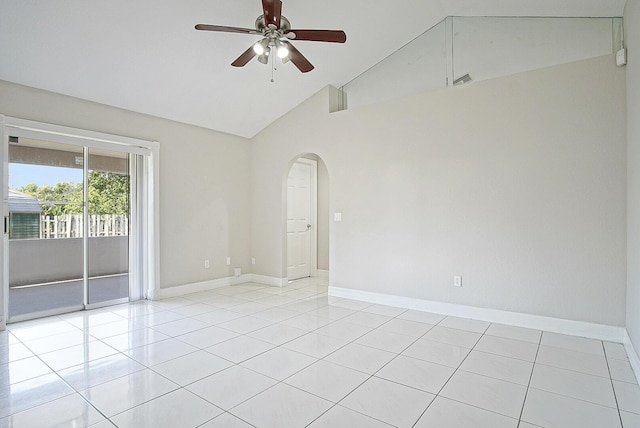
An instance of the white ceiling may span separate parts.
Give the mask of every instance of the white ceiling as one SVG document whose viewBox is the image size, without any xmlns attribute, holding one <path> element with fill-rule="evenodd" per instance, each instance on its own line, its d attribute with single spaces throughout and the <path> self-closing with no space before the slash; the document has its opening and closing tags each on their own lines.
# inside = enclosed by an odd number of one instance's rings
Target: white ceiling
<svg viewBox="0 0 640 428">
<path fill-rule="evenodd" d="M 597 17 L 622 16 L 625 0 L 336 0 L 283 0 L 283 12 L 294 28 L 341 29 L 348 33 L 345 45 L 301 41 L 294 44 L 317 68 L 303 75 L 290 63 L 279 66 L 275 74 L 275 83 L 271 83 L 271 68 L 253 60 L 243 68 L 230 67 L 230 63 L 256 40 L 258 36 L 196 31 L 193 25 L 201 23 L 253 28 L 254 21 L 261 12 L 261 0 L 46 0 L 0 0 L 0 79 L 245 137 L 251 137 L 326 85 L 342 86 L 447 16 L 552 16 Z"/>
</svg>

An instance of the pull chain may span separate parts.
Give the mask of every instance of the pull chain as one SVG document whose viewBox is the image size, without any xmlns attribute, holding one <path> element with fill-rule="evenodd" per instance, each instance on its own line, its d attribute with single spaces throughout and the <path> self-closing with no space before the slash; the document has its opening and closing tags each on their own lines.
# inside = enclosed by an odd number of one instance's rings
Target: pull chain
<svg viewBox="0 0 640 428">
<path fill-rule="evenodd" d="M 271 83 L 273 83 L 275 82 L 274 78 L 275 70 L 275 57 L 274 57 L 271 59 L 272 69 Z"/>
</svg>

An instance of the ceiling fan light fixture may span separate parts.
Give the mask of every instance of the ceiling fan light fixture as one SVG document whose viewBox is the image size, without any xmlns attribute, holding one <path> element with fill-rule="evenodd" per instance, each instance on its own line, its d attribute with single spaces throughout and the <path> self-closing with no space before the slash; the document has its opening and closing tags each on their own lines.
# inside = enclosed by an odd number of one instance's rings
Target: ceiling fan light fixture
<svg viewBox="0 0 640 428">
<path fill-rule="evenodd" d="M 263 52 L 262 54 L 257 57 L 258 61 L 263 64 L 268 64 L 270 52 L 270 48 L 268 46 Z"/>
<path fill-rule="evenodd" d="M 258 55 L 262 55 L 269 50 L 269 39 L 265 38 L 263 38 L 263 39 L 257 42 L 253 45 L 253 49 L 256 54 Z"/>
<path fill-rule="evenodd" d="M 288 57 L 290 52 L 288 48 L 285 44 L 278 41 L 276 42 L 277 48 L 277 54 L 279 58 L 283 59 Z"/>
</svg>

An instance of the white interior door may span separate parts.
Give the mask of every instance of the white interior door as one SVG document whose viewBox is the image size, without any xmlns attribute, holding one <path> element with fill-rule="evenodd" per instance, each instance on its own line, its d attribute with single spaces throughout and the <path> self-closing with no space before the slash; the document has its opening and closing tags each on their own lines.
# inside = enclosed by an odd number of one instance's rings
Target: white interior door
<svg viewBox="0 0 640 428">
<path fill-rule="evenodd" d="M 301 160 L 294 163 L 289 173 L 287 185 L 287 275 L 289 280 L 297 279 L 311 276 L 313 268 L 312 263 L 312 239 L 315 232 L 315 221 L 312 214 L 312 196 L 314 188 L 314 161 Z"/>
</svg>

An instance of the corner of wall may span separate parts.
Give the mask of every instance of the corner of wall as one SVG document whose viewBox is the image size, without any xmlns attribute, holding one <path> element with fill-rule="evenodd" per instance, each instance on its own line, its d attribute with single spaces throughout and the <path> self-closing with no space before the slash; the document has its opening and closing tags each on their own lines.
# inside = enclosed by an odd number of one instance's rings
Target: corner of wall
<svg viewBox="0 0 640 428">
<path fill-rule="evenodd" d="M 629 335 L 628 330 L 625 329 L 625 335 L 623 343 L 635 376 L 638 383 L 640 384 L 640 357 L 633 344 Z"/>
<path fill-rule="evenodd" d="M 625 5 L 624 18 L 625 43 L 628 51 L 628 62 L 626 69 L 627 85 L 626 90 L 627 104 L 627 252 L 626 328 L 627 334 L 625 345 L 631 361 L 635 355 L 635 363 L 634 370 L 640 380 L 640 363 L 637 352 L 640 348 L 640 284 L 640 221 L 637 217 L 640 213 L 640 124 L 637 120 L 640 109 L 640 47 L 640 0 L 628 0 Z"/>
<path fill-rule="evenodd" d="M 346 110 L 347 106 L 346 92 L 342 89 L 331 86 L 328 86 L 329 96 L 329 112 L 332 113 L 344 110 Z"/>
</svg>

